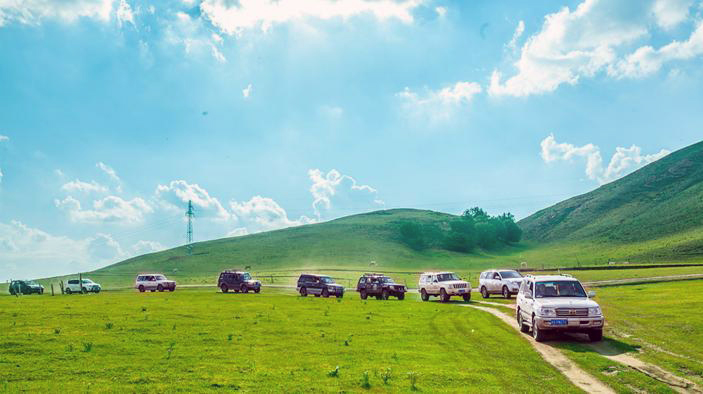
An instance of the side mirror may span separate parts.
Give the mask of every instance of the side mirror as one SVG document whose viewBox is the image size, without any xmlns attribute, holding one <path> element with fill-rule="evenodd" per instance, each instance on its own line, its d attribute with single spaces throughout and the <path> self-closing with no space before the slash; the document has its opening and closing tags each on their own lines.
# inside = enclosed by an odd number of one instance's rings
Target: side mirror
<svg viewBox="0 0 703 394">
<path fill-rule="evenodd" d="M 596 292 L 594 291 L 589 291 L 588 294 L 588 298 L 595 298 L 596 294 Z"/>
<path fill-rule="evenodd" d="M 533 299 L 533 297 L 531 293 L 529 292 L 525 292 L 525 298 L 529 299 Z"/>
</svg>

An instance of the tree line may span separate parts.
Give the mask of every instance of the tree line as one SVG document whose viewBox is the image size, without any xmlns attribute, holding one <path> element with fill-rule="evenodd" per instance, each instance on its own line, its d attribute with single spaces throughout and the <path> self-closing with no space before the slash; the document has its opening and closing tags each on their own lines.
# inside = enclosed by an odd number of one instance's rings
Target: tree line
<svg viewBox="0 0 703 394">
<path fill-rule="evenodd" d="M 498 216 L 492 216 L 478 206 L 465 211 L 462 215 L 448 222 L 447 226 L 441 227 L 435 224 L 428 224 L 415 221 L 403 221 L 399 227 L 401 241 L 409 247 L 415 250 L 423 250 L 429 248 L 439 248 L 464 253 L 469 253 L 479 248 L 485 250 L 494 249 L 501 246 L 518 243 L 522 237 L 522 231 L 515 221 L 514 216 L 510 213 L 505 213 Z"/>
</svg>

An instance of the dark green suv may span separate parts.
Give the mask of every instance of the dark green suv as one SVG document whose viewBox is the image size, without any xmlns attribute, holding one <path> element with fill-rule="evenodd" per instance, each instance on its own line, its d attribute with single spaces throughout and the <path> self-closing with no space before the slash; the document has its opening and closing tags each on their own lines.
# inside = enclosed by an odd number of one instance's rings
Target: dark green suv
<svg viewBox="0 0 703 394">
<path fill-rule="evenodd" d="M 22 294 L 43 294 L 44 290 L 44 287 L 34 281 L 22 280 L 14 280 L 10 282 L 9 292 L 11 295 Z"/>
</svg>

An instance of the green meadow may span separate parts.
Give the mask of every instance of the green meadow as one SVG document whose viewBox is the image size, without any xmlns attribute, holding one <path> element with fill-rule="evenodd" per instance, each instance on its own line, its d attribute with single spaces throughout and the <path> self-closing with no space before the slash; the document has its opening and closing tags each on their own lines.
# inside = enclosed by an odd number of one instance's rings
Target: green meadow
<svg viewBox="0 0 703 394">
<path fill-rule="evenodd" d="M 518 333 L 487 313 L 450 304 L 422 303 L 413 298 L 403 301 L 361 301 L 351 293 L 343 299 L 304 298 L 288 293 L 265 291 L 261 294 L 221 294 L 214 290 L 188 290 L 167 293 L 105 292 L 97 295 L 0 297 L 0 391 L 13 392 L 26 391 L 111 392 L 239 390 L 252 391 L 324 392 L 387 391 L 461 392 L 474 391 L 526 392 L 573 392 L 577 391 L 560 373 L 544 362 Z M 539 386 L 525 383 L 539 381 Z"/>
</svg>

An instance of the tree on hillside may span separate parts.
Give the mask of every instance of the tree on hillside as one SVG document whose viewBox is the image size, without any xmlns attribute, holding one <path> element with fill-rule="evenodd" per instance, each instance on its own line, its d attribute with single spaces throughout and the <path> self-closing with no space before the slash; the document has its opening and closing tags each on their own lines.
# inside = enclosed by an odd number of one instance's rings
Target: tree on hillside
<svg viewBox="0 0 703 394">
<path fill-rule="evenodd" d="M 465 217 L 463 216 L 459 219 L 454 220 L 449 223 L 450 227 L 450 231 L 445 240 L 444 244 L 446 249 L 453 251 L 465 253 L 473 251 L 476 246 L 476 234 L 475 225 L 472 217 Z"/>
<path fill-rule="evenodd" d="M 426 248 L 427 244 L 424 238 L 422 226 L 418 222 L 406 221 L 400 224 L 400 231 L 401 241 L 405 244 L 412 249 L 417 250 L 422 250 Z"/>
</svg>

